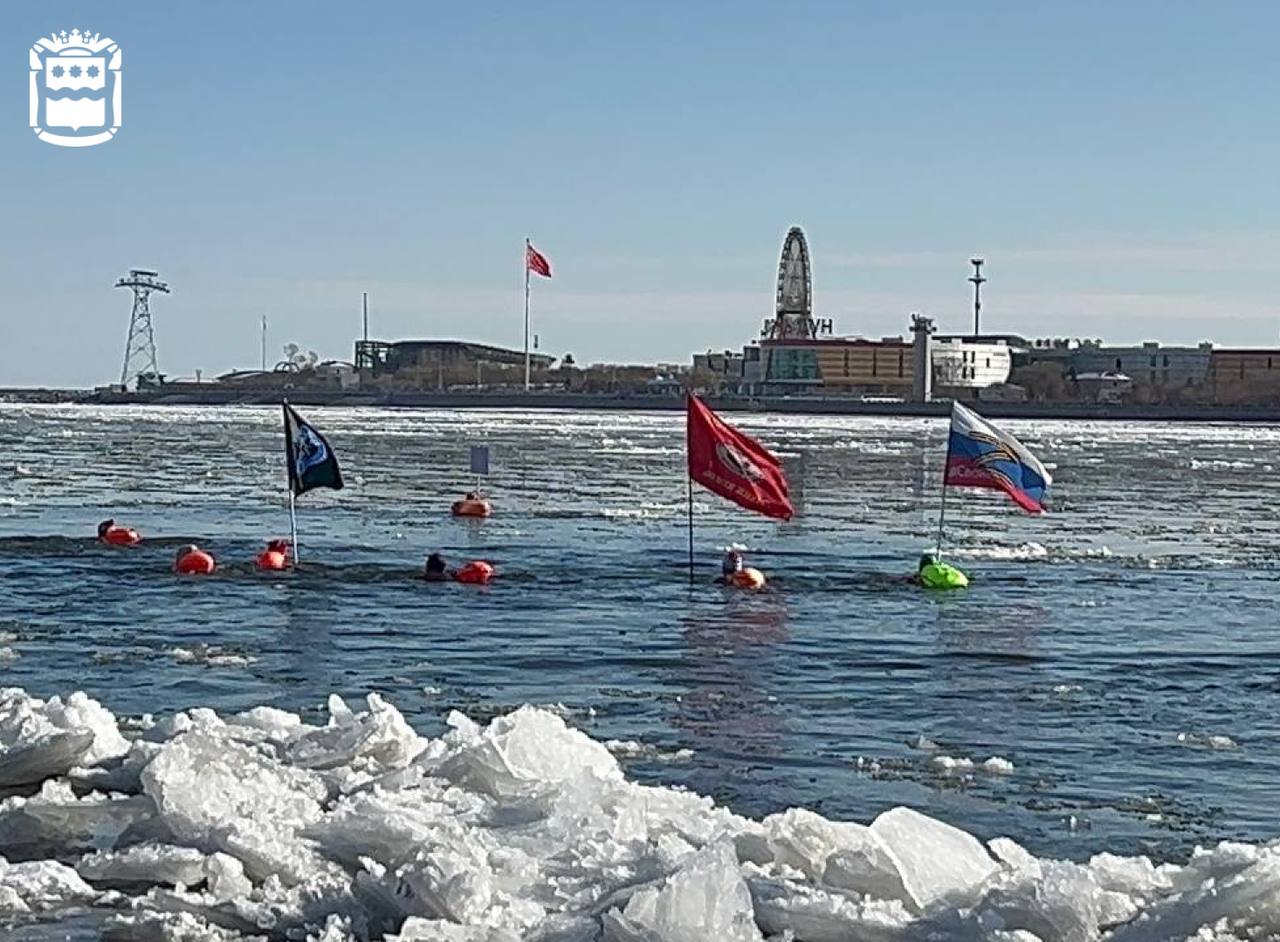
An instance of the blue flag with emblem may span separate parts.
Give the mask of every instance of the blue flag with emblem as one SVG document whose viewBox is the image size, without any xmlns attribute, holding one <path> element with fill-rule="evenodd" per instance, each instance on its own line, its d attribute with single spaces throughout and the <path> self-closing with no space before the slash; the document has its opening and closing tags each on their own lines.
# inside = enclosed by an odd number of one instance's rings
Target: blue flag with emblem
<svg viewBox="0 0 1280 942">
<path fill-rule="evenodd" d="M 286 451 L 290 491 L 292 495 L 300 495 L 312 489 L 321 487 L 340 489 L 344 486 L 340 468 L 335 454 L 325 438 L 312 426 L 298 415 L 286 400 L 283 404 Z"/>
</svg>

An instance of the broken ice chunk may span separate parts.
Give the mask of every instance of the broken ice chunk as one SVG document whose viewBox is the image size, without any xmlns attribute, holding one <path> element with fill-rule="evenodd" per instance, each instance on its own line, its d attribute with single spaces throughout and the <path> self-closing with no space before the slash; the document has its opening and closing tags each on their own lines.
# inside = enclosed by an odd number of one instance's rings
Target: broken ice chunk
<svg viewBox="0 0 1280 942">
<path fill-rule="evenodd" d="M 896 867 L 911 901 L 919 912 L 938 902 L 961 900 L 969 896 L 998 867 L 978 840 L 966 832 L 901 805 L 879 815 L 870 826 L 870 831 L 879 838 Z"/>
<path fill-rule="evenodd" d="M 755 922 L 750 893 L 743 878 L 731 842 L 719 841 L 690 856 L 678 870 L 657 887 L 643 889 L 633 894 L 623 910 L 611 909 L 604 917 L 604 938 L 610 942 L 706 942 L 713 939 L 717 942 L 763 942 L 763 936 Z"/>
</svg>

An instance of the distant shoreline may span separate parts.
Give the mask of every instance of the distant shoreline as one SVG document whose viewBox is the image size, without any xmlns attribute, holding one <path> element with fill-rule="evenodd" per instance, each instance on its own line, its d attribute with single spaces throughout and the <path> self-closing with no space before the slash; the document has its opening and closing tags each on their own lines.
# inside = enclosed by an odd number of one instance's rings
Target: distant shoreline
<svg viewBox="0 0 1280 942">
<path fill-rule="evenodd" d="M 106 405 L 277 405 L 282 394 L 298 405 L 393 408 L 520 409 L 627 411 L 681 411 L 685 404 L 679 396 L 594 394 L 548 391 L 478 391 L 369 393 L 298 389 L 276 392 L 238 390 L 186 392 L 165 390 L 145 393 L 103 393 L 81 390 L 39 389 L 0 389 L 0 402 Z M 1280 424 L 1280 408 L 1257 406 L 1214 406 L 999 402 L 978 402 L 977 409 L 990 418 L 1109 420 Z M 708 396 L 709 404 L 721 411 L 773 414 L 939 417 L 949 413 L 949 400 L 926 403 L 870 401 L 833 397 L 767 397 Z"/>
</svg>

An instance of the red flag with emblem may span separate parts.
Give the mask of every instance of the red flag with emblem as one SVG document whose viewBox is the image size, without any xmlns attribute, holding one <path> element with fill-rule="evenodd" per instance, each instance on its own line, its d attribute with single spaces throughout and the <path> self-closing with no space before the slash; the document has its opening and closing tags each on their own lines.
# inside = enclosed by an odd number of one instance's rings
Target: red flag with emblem
<svg viewBox="0 0 1280 942">
<path fill-rule="evenodd" d="M 794 515 L 787 482 L 778 459 L 759 443 L 726 424 L 696 396 L 690 395 L 687 402 L 687 437 L 688 473 L 692 479 L 713 492 L 746 508 L 770 517 L 787 520 Z"/>
<path fill-rule="evenodd" d="M 552 277 L 550 264 L 548 259 L 534 248 L 530 243 L 526 242 L 526 264 L 527 270 L 546 278 Z"/>
</svg>

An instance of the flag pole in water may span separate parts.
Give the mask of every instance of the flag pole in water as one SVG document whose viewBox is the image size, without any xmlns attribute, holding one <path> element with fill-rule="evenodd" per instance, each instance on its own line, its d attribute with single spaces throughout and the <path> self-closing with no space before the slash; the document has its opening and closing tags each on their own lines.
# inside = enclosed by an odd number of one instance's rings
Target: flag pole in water
<svg viewBox="0 0 1280 942">
<path fill-rule="evenodd" d="M 947 470 L 951 455 L 950 432 L 950 422 L 948 422 L 947 439 L 947 444 L 942 471 L 942 480 L 940 510 L 935 555 L 941 560 L 943 547 L 946 501 L 948 489 L 947 482 L 948 474 Z"/>
<path fill-rule="evenodd" d="M 291 542 L 290 543 L 290 566 L 296 570 L 299 559 L 295 502 L 295 471 L 293 438 L 290 420 L 290 411 L 287 399 L 282 399 L 282 410 L 286 449 L 286 487 L 288 492 Z"/>
<path fill-rule="evenodd" d="M 945 512 L 946 506 L 947 486 L 945 482 L 945 469 L 944 472 L 944 479 L 941 491 L 941 496 L 940 511 L 936 544 L 936 554 L 941 560 L 944 535 Z"/>
<path fill-rule="evenodd" d="M 692 484 L 695 480 L 705 488 L 747 509 L 775 519 L 788 520 L 794 515 L 785 474 L 778 459 L 758 442 L 726 424 L 697 397 L 689 392 L 686 402 L 686 433 L 687 471 L 689 480 L 688 511 L 690 578 L 693 579 L 693 517 Z"/>
<path fill-rule="evenodd" d="M 282 400 L 288 479 L 291 533 L 293 552 L 293 564 L 296 569 L 298 557 L 296 515 L 296 497 L 314 488 L 323 487 L 340 490 L 344 485 L 336 456 L 325 438 L 291 408 L 286 400 Z"/>
<path fill-rule="evenodd" d="M 694 543 L 693 520 L 693 480 L 691 475 L 687 475 L 688 521 L 688 561 L 689 579 L 691 584 L 695 581 L 694 566 Z"/>
<path fill-rule="evenodd" d="M 686 447 L 687 465 L 686 470 L 687 494 L 688 567 L 689 579 L 691 585 L 695 582 L 694 559 L 693 506 L 693 471 L 691 453 L 692 437 L 693 433 L 691 421 L 692 403 L 692 394 L 687 392 L 686 413 Z"/>
<path fill-rule="evenodd" d="M 291 543 L 292 567 L 296 569 L 299 561 L 299 557 L 295 505 L 295 497 L 291 485 L 289 488 L 289 506 L 291 533 Z"/>
</svg>

